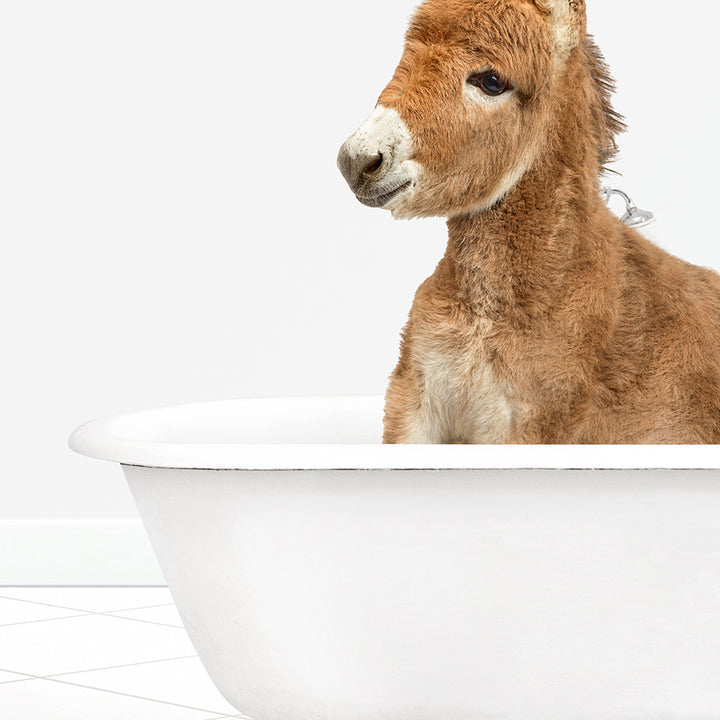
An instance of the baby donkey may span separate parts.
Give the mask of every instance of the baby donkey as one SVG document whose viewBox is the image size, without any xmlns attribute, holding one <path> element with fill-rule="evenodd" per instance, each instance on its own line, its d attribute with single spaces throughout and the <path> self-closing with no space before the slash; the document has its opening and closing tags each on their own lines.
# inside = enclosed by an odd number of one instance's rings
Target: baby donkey
<svg viewBox="0 0 720 720">
<path fill-rule="evenodd" d="M 720 441 L 720 276 L 673 257 L 621 222 L 606 206 L 600 194 L 600 173 L 616 152 L 615 136 L 624 126 L 609 102 L 613 84 L 600 53 L 587 33 L 584 0 L 425 0 L 412 17 L 401 61 L 372 114 L 341 148 L 337 164 L 361 203 L 390 210 L 395 218 L 447 216 L 448 248 L 433 274 L 418 289 L 402 336 L 401 353 L 386 394 L 383 440 L 389 443 L 716 443 Z"/>
</svg>

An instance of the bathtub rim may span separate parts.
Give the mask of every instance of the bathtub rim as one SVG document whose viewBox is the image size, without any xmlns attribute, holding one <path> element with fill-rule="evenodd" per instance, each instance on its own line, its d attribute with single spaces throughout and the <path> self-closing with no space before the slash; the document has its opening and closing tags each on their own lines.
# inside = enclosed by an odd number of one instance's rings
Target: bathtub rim
<svg viewBox="0 0 720 720">
<path fill-rule="evenodd" d="M 385 445 L 378 443 L 310 443 L 166 442 L 127 436 L 127 426 L 138 420 L 147 421 L 154 418 L 159 422 L 180 410 L 187 412 L 195 408 L 224 410 L 231 405 L 246 402 L 327 401 L 338 404 L 351 403 L 370 405 L 382 402 L 377 396 L 335 397 L 320 398 L 246 398 L 174 405 L 108 416 L 89 421 L 77 427 L 68 440 L 71 450 L 87 456 L 135 466 L 207 470 L 469 470 L 477 469 L 640 470 L 720 470 L 720 446 L 700 445 Z"/>
</svg>

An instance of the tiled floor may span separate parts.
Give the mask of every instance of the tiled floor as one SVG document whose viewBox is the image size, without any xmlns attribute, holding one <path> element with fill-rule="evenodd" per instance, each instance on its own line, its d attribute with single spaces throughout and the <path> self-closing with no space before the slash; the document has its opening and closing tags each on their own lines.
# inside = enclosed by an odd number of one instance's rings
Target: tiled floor
<svg viewBox="0 0 720 720">
<path fill-rule="evenodd" d="M 207 675 L 190 642 L 167 588 L 20 588 L 0 587 L 0 718 L 7 720 L 208 720 L 243 717 L 222 698 Z"/>
</svg>

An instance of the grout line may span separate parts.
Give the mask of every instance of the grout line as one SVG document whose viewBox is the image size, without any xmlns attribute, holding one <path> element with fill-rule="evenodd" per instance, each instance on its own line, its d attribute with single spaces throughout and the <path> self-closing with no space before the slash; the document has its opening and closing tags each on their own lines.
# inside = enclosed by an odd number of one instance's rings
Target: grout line
<svg viewBox="0 0 720 720">
<path fill-rule="evenodd" d="M 75 617 L 80 617 L 90 615 L 97 615 L 152 624 L 184 630 L 184 626 L 165 623 L 145 619 L 124 617 L 115 613 L 155 608 L 160 607 L 169 607 L 174 606 L 174 603 L 169 603 L 116 610 L 98 611 L 84 610 L 67 606 L 55 605 L 33 600 L 29 600 L 0 595 L 0 599 L 12 600 L 18 602 L 23 602 L 61 609 L 74 611 L 79 614 L 68 616 L 63 616 L 30 621 L 24 621 L 21 623 L 11 623 L 4 625 L 0 624 L 1 627 L 18 624 L 56 620 L 60 620 Z"/>
<path fill-rule="evenodd" d="M 51 622 L 90 616 L 97 616 L 106 617 L 155 625 L 177 629 L 185 630 L 185 626 L 165 623 L 144 619 L 127 617 L 105 612 L 83 611 L 78 611 L 79 614 L 64 616 L 27 621 L 22 621 L 15 623 L 0 624 L 0 628 L 23 624 L 30 624 L 44 622 Z"/>
<path fill-rule="evenodd" d="M 138 610 L 151 609 L 161 607 L 169 607 L 174 606 L 174 602 L 165 603 L 147 606 L 133 607 L 129 607 L 117 609 L 108 610 L 104 611 L 96 611 L 98 612 L 109 613 L 113 613 L 133 611 Z"/>
<path fill-rule="evenodd" d="M 100 692 L 105 692 L 113 694 L 157 703 L 167 705 L 209 713 L 213 712 L 206 708 L 200 708 L 158 699 L 145 697 L 119 691 L 95 687 L 53 678 L 49 677 L 38 677 L 35 679 L 45 680 L 49 682 L 53 682 L 93 690 Z"/>
<path fill-rule="evenodd" d="M 26 675 L 22 680 L 31 679 L 52 679 L 68 675 L 77 675 L 87 673 L 131 667 L 146 665 L 164 662 L 170 662 L 183 659 L 198 658 L 197 654 L 181 656 L 166 658 L 161 658 L 157 659 L 117 665 L 94 668 L 42 675 L 35 675 L 17 671 L 13 671 L 6 668 L 0 668 L 0 671 L 9 672 L 7 673 Z M 6 682 L 16 682 L 20 680 L 12 680 Z"/>
<path fill-rule="evenodd" d="M 34 677 L 26 674 L 8 670 L 3 668 L 2 671 L 7 673 L 20 676 L 13 680 L 0 680 L 0 685 L 9 684 L 29 680 L 35 679 Z"/>
<path fill-rule="evenodd" d="M 20 673 L 19 671 L 15 671 L 9 670 L 10 669 L 4 667 L 0 667 L 0 671 L 2 671 L 17 674 L 22 674 L 27 676 L 27 679 L 39 679 L 40 676 L 32 675 L 34 674 L 24 673 Z"/>
<path fill-rule="evenodd" d="M 61 609 L 72 610 L 79 612 L 92 613 L 98 613 L 123 612 L 133 610 L 152 609 L 150 608 L 173 606 L 173 602 L 167 603 L 155 604 L 148 606 L 129 607 L 117 609 L 111 609 L 103 611 L 85 610 L 78 608 L 71 607 L 38 601 L 39 600 L 31 600 L 3 595 L 0 595 L 0 599 L 13 600 L 19 602 L 23 602 L 57 608 Z"/>
<path fill-rule="evenodd" d="M 162 658 L 154 660 L 143 661 L 135 663 L 131 663 L 97 668 L 93 668 L 86 670 L 78 670 L 67 672 L 58 673 L 42 676 L 37 676 L 41 679 L 50 679 L 70 675 L 75 675 L 100 671 L 125 668 L 164 662 L 169 662 L 184 659 L 196 658 L 199 657 L 195 654 L 193 655 L 182 656 L 167 658 Z"/>
<path fill-rule="evenodd" d="M 212 713 L 215 712 L 205 708 L 195 707 L 158 699 L 145 697 L 119 691 L 96 687 L 68 681 L 66 680 L 60 680 L 50 676 L 29 675 L 28 680 L 37 680 L 51 682 L 103 692 L 141 700 L 193 710 L 200 712 Z M 232 716 L 218 716 L 221 717 L 234 717 Z M 137 663 L 141 665 L 146 663 Z M 5 672 L 14 672 L 7 670 Z M 0 668 L 1 671 L 5 668 Z"/>
<path fill-rule="evenodd" d="M 50 618 L 35 619 L 35 620 L 20 621 L 12 623 L 4 623 L 0 624 L 0 627 L 10 627 L 23 624 L 29 624 L 45 622 L 81 617 L 94 614 L 89 611 L 83 611 L 77 614 Z"/>
<path fill-rule="evenodd" d="M 138 618 L 131 618 L 118 615 L 114 613 L 94 613 L 94 614 L 107 616 L 108 617 L 114 617 L 120 619 L 139 622 L 185 630 L 184 626 L 165 623 Z"/>
<path fill-rule="evenodd" d="M 13 680 L 0 681 L 0 686 L 7 684 L 12 684 L 22 682 L 30 681 L 39 679 L 31 676 L 27 676 L 29 677 L 24 677 Z"/>
<path fill-rule="evenodd" d="M 195 707 L 158 699 L 145 697 L 119 691 L 57 679 L 60 676 L 85 674 L 91 672 L 137 666 L 183 659 L 196 658 L 196 654 L 136 663 L 98 668 L 92 670 L 78 671 L 43 676 L 26 674 L 22 677 L 15 680 L 0 682 L 0 685 L 33 680 L 45 680 L 62 684 L 119 695 L 136 699 L 198 711 L 212 713 L 209 709 Z M 246 716 L 241 714 L 237 715 L 230 715 L 222 714 L 209 716 L 206 720 L 224 720 L 228 718 L 241 718 L 245 720 L 251 720 Z M 21 674 L 1 667 L 2 671 L 13 674 Z"/>
<path fill-rule="evenodd" d="M 76 608 L 54 604 L 47 603 L 35 600 L 30 600 L 18 598 L 2 595 L 0 595 L 0 599 L 13 600 L 19 602 L 23 602 L 62 609 L 91 614 L 95 611 L 81 610 L 80 608 Z"/>
</svg>

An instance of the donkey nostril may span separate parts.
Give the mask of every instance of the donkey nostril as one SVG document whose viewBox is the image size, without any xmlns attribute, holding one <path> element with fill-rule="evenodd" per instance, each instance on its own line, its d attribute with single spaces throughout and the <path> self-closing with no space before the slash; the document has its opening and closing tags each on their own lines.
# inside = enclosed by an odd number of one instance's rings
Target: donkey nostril
<svg viewBox="0 0 720 720">
<path fill-rule="evenodd" d="M 378 152 L 378 154 L 370 158 L 369 157 L 369 161 L 361 172 L 362 175 L 371 175 L 379 170 L 381 167 L 384 159 L 382 154 Z"/>
</svg>

